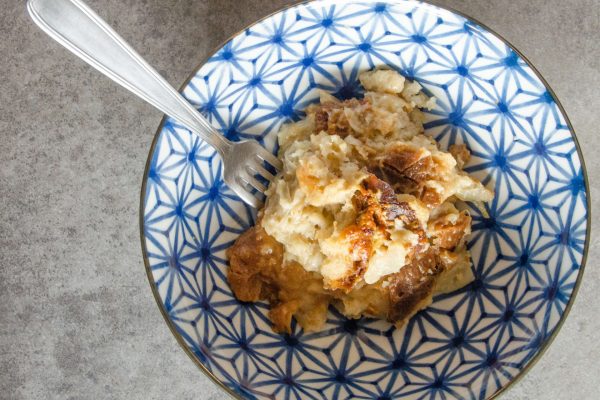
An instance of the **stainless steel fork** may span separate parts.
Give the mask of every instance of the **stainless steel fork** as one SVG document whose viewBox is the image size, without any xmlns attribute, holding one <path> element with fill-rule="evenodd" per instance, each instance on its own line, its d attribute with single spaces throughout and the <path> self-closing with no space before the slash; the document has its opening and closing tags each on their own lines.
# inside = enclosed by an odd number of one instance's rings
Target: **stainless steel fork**
<svg viewBox="0 0 600 400">
<path fill-rule="evenodd" d="M 257 197 L 257 192 L 264 193 L 266 188 L 257 177 L 261 177 L 270 182 L 274 176 L 264 166 L 268 164 L 277 170 L 282 168 L 281 162 L 272 154 L 254 141 L 231 142 L 217 132 L 208 121 L 138 54 L 106 23 L 102 19 L 80 0 L 28 0 L 27 7 L 32 19 L 44 32 L 92 66 L 110 78 L 182 124 L 216 149 L 223 160 L 224 181 L 239 197 L 252 206 L 257 207 L 262 203 Z"/>
</svg>

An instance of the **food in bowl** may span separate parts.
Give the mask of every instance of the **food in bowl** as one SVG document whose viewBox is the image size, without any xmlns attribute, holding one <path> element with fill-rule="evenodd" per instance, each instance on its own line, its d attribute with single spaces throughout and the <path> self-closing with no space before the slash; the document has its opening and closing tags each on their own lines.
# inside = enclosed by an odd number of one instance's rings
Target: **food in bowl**
<svg viewBox="0 0 600 400">
<path fill-rule="evenodd" d="M 348 318 L 372 317 L 385 319 L 400 327 L 419 311 L 431 304 L 433 295 L 455 291 L 474 280 L 466 240 L 471 230 L 471 217 L 460 201 L 480 203 L 491 201 L 494 193 L 462 170 L 471 155 L 466 146 L 457 143 L 444 152 L 435 140 L 424 134 L 422 109 L 435 106 L 434 99 L 425 95 L 417 82 L 410 82 L 396 71 L 379 69 L 362 73 L 359 79 L 365 90 L 364 98 L 341 101 L 329 94 L 322 92 L 320 103 L 309 106 L 303 120 L 283 126 L 278 134 L 279 152 L 284 168 L 269 186 L 265 205 L 259 212 L 256 225 L 243 233 L 228 251 L 229 263 L 228 280 L 236 297 L 244 302 L 269 301 L 269 315 L 275 332 L 290 332 L 293 317 L 305 331 L 318 331 L 326 324 L 328 306 L 333 306 Z"/>
</svg>

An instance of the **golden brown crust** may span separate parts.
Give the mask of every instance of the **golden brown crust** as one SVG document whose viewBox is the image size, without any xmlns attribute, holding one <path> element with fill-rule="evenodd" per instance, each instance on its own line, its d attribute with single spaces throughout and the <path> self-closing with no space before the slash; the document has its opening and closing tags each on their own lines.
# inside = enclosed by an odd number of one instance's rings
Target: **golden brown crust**
<svg viewBox="0 0 600 400">
<path fill-rule="evenodd" d="M 404 321 L 418 310 L 416 306 L 426 299 L 431 296 L 435 282 L 435 277 L 440 273 L 440 267 L 437 255 L 435 251 L 431 249 L 423 252 L 418 253 L 410 264 L 406 265 L 389 279 L 390 284 L 389 288 L 390 308 L 388 314 L 388 321 L 393 322 Z"/>
<path fill-rule="evenodd" d="M 425 186 L 421 191 L 418 197 L 430 210 L 438 206 L 442 203 L 442 197 L 435 189 Z"/>
<path fill-rule="evenodd" d="M 456 159 L 458 168 L 461 169 L 467 164 L 470 159 L 471 154 L 469 150 L 465 144 L 453 144 L 448 148 L 449 153 Z"/>
<path fill-rule="evenodd" d="M 399 203 L 391 186 L 371 174 L 364 180 L 360 191 L 356 192 L 352 199 L 357 215 L 355 221 L 343 230 L 342 237 L 347 238 L 350 243 L 350 251 L 358 259 L 353 264 L 352 273 L 339 280 L 328 282 L 328 288 L 349 292 L 363 278 L 373 251 L 373 242 L 375 234 L 385 235 L 387 226 L 397 218 L 403 218 L 407 220 L 412 220 L 416 219 L 414 211 L 410 209 L 406 203 Z"/>
<path fill-rule="evenodd" d="M 431 155 L 425 153 L 424 150 L 409 145 L 395 146 L 382 156 L 375 159 L 375 162 L 368 168 L 372 173 L 392 186 L 396 193 L 412 194 L 417 195 L 424 192 L 425 188 L 424 185 L 426 181 L 433 179 L 437 176 L 436 167 Z M 426 199 L 430 199 L 429 195 Z"/>
<path fill-rule="evenodd" d="M 356 108 L 360 106 L 368 106 L 368 100 L 349 99 L 342 102 L 334 102 L 332 101 L 326 102 L 314 108 L 315 122 L 315 134 L 324 131 L 331 135 L 337 135 L 344 137 L 353 132 L 344 110 L 348 108 Z"/>
<path fill-rule="evenodd" d="M 465 236 L 470 233 L 471 221 L 470 215 L 466 212 L 460 212 L 456 218 L 456 216 L 442 215 L 428 223 L 428 231 L 432 234 L 434 244 L 442 249 L 453 250 Z"/>
<path fill-rule="evenodd" d="M 283 246 L 276 241 L 260 228 L 253 227 L 242 234 L 227 252 L 230 264 L 228 272 L 228 280 L 235 295 L 240 301 L 254 302 L 267 297 L 272 290 L 269 286 L 271 280 L 270 276 L 283 265 Z"/>
</svg>

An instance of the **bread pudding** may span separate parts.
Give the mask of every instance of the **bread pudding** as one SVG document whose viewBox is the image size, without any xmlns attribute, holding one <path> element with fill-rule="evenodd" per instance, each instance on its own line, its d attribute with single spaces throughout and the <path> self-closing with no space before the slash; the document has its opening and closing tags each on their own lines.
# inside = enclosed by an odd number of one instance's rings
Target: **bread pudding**
<svg viewBox="0 0 600 400">
<path fill-rule="evenodd" d="M 471 155 L 466 146 L 457 143 L 444 152 L 432 137 L 424 135 L 422 109 L 435 106 L 434 99 L 425 95 L 417 82 L 410 82 L 397 72 L 382 69 L 362 73 L 359 79 L 365 90 L 364 98 L 341 101 L 328 93 L 321 93 L 320 103 L 308 106 L 305 119 L 283 126 L 278 133 L 279 156 L 285 166 L 268 188 L 265 205 L 259 212 L 257 224 L 241 235 L 228 252 L 229 263 L 228 280 L 236 297 L 243 302 L 268 301 L 273 329 L 278 332 L 290 332 L 292 316 L 305 331 L 318 331 L 324 326 L 330 304 L 348 318 L 372 317 L 385 319 L 400 327 L 417 312 L 430 304 L 435 294 L 454 291 L 473 281 L 466 239 L 471 229 L 471 217 L 457 202 L 489 202 L 494 193 L 462 170 Z"/>
</svg>

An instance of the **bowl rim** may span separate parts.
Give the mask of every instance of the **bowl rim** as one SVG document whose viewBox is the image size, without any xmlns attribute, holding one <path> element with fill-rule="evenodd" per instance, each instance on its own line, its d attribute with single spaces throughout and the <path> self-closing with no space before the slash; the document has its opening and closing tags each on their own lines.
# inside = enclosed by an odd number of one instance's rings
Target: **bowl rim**
<svg viewBox="0 0 600 400">
<path fill-rule="evenodd" d="M 546 352 L 557 336 L 567 319 L 579 290 L 585 270 L 590 242 L 592 217 L 591 200 L 587 170 L 579 142 L 573 126 L 565 110 L 554 91 L 546 80 L 528 58 L 505 38 L 487 25 L 468 15 L 451 7 L 438 4 L 436 0 L 407 0 L 417 3 L 422 3 L 442 9 L 458 15 L 475 24 L 497 37 L 524 61 L 549 92 L 565 120 L 574 142 L 581 165 L 586 192 L 586 234 L 582 258 L 575 284 L 568 302 L 552 334 L 544 340 L 538 351 L 509 382 L 491 395 L 487 400 L 496 399 L 507 392 L 512 386 L 518 382 L 533 368 Z M 152 140 L 144 170 L 140 194 L 139 213 L 139 225 L 142 255 L 147 276 L 152 293 L 165 322 L 179 345 L 197 367 L 209 378 L 232 398 L 238 400 L 245 400 L 242 396 L 228 387 L 201 363 L 185 343 L 182 335 L 178 333 L 174 324 L 169 317 L 156 286 L 148 258 L 144 228 L 144 208 L 149 169 L 161 133 L 164 127 L 167 117 L 163 115 Z M 281 12 L 298 6 L 312 3 L 320 0 L 295 0 L 290 4 L 285 5 L 243 27 L 223 40 L 203 57 L 179 88 L 179 92 L 183 91 L 211 57 L 230 41 L 249 28 Z M 386 0 L 393 2 L 405 0 Z"/>
</svg>

